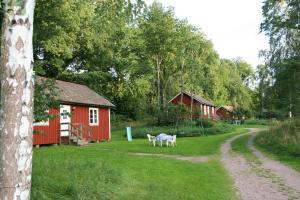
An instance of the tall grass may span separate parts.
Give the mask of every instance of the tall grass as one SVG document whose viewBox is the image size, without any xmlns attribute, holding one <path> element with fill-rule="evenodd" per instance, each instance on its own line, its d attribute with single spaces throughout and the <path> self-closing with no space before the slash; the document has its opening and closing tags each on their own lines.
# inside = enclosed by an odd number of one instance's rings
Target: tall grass
<svg viewBox="0 0 300 200">
<path fill-rule="evenodd" d="M 31 199 L 72 199 L 76 200 L 91 199 L 99 199 L 108 200 L 112 198 L 117 191 L 117 188 L 121 182 L 120 173 L 109 164 L 102 161 L 98 162 L 78 157 L 74 157 L 73 152 L 65 151 L 66 152 L 61 151 L 62 155 L 51 156 L 51 154 L 45 154 L 46 158 L 37 153 L 36 151 L 38 159 L 34 159 L 33 168 L 34 175 L 32 181 L 32 186 Z"/>
<path fill-rule="evenodd" d="M 288 120 L 281 122 L 276 121 L 271 123 L 270 126 L 270 130 L 259 135 L 255 140 L 255 141 L 259 146 L 264 148 L 273 153 L 280 155 L 285 155 L 294 157 L 298 159 L 300 159 L 300 121 L 299 119 L 297 120 Z"/>
</svg>

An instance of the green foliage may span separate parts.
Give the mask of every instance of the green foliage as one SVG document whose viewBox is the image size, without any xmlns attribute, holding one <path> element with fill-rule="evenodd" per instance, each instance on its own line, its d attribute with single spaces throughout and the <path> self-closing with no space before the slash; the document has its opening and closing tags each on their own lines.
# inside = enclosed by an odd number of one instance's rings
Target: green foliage
<svg viewBox="0 0 300 200">
<path fill-rule="evenodd" d="M 275 154 L 292 156 L 299 159 L 300 157 L 300 134 L 299 130 L 300 124 L 299 120 L 286 120 L 288 121 L 280 122 L 273 122 L 273 123 L 270 127 L 270 131 L 264 133 L 259 135 L 256 139 L 257 144 L 260 146 L 269 150 Z"/>
<path fill-rule="evenodd" d="M 248 118 L 250 119 L 246 119 L 244 122 L 244 124 L 251 125 L 268 125 L 269 121 L 264 119 Z"/>
<path fill-rule="evenodd" d="M 220 59 L 213 46 L 204 33 L 184 20 L 177 19 L 172 9 L 163 7 L 161 3 L 155 2 L 147 8 L 143 1 L 115 0 L 77 0 L 63 1 L 59 0 L 51 1 L 41 0 L 36 2 L 34 38 L 34 52 L 35 60 L 34 69 L 38 75 L 43 75 L 47 77 L 52 77 L 87 85 L 101 95 L 112 101 L 116 106 L 117 114 L 125 115 L 129 118 L 136 119 L 142 119 L 149 114 L 157 117 L 160 124 L 178 123 L 183 117 L 167 102 L 181 90 L 191 91 L 211 100 L 217 104 L 230 105 L 241 108 L 244 112 L 252 114 L 252 92 L 248 87 L 253 73 L 249 64 L 239 58 L 232 60 Z M 185 113 L 188 109 L 180 110 Z"/>
<path fill-rule="evenodd" d="M 40 81 L 35 81 L 34 92 L 34 120 L 35 122 L 46 121 L 50 118 L 51 119 L 55 118 L 57 116 L 49 114 L 49 108 L 59 108 L 58 94 L 59 92 L 58 88 L 55 85 L 55 80 L 51 79 L 43 79 Z"/>
<path fill-rule="evenodd" d="M 271 50 L 262 52 L 262 56 L 264 56 L 266 60 L 266 69 L 259 68 L 260 86 L 259 85 L 261 103 L 260 110 L 262 112 L 266 109 L 267 111 L 274 110 L 279 110 L 283 116 L 287 117 L 290 111 L 293 116 L 300 116 L 300 83 L 299 79 L 300 75 L 300 70 L 299 66 L 300 62 L 300 43 L 299 39 L 300 37 L 299 26 L 297 26 L 299 19 L 298 13 L 300 12 L 299 1 L 297 0 L 285 0 L 281 1 L 271 0 L 265 0 L 262 8 L 264 20 L 261 25 L 261 30 L 269 37 L 270 49 Z"/>
<path fill-rule="evenodd" d="M 228 124 L 220 123 L 215 125 L 215 126 L 204 128 L 199 127 L 194 123 L 187 122 L 180 124 L 177 128 L 173 126 L 148 126 L 142 127 L 132 128 L 132 134 L 133 138 L 146 138 L 146 134 L 157 135 L 161 133 L 165 133 L 171 135 L 177 135 L 177 137 L 191 137 L 207 135 L 214 135 L 226 133 L 236 130 L 236 126 Z"/>
<path fill-rule="evenodd" d="M 214 123 L 212 120 L 204 118 L 201 118 L 196 120 L 196 124 L 198 127 L 202 127 L 207 128 L 211 127 L 215 125 L 215 121 Z"/>
</svg>

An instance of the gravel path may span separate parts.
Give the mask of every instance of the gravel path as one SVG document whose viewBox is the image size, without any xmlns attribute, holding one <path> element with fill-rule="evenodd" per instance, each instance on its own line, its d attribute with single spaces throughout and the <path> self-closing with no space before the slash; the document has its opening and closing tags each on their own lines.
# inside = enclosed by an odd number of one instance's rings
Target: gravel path
<svg viewBox="0 0 300 200">
<path fill-rule="evenodd" d="M 289 200 L 291 199 L 300 200 L 300 173 L 290 168 L 268 158 L 267 158 L 262 154 L 253 146 L 252 141 L 255 133 L 261 129 L 250 129 L 250 134 L 254 134 L 251 138 L 248 143 L 249 147 L 253 150 L 254 154 L 258 157 L 261 162 L 261 164 L 249 162 L 243 156 L 236 154 L 231 151 L 231 142 L 236 139 L 243 135 L 239 135 L 234 137 L 228 140 L 222 145 L 221 150 L 221 160 L 224 164 L 225 167 L 229 172 L 233 179 L 236 190 L 241 199 L 246 200 Z"/>
</svg>

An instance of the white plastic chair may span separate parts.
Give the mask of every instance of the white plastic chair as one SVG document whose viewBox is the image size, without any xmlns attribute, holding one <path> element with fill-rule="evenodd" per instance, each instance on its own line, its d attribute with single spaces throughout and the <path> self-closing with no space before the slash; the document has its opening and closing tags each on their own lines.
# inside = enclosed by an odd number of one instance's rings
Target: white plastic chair
<svg viewBox="0 0 300 200">
<path fill-rule="evenodd" d="M 156 137 L 149 134 L 147 134 L 148 139 L 149 143 L 150 146 L 152 142 L 153 146 L 155 146 L 156 142 Z"/>
<path fill-rule="evenodd" d="M 167 143 L 167 146 L 169 146 L 169 145 L 173 147 L 177 146 L 176 145 L 176 135 L 174 135 L 173 134 L 172 139 L 168 139 L 166 143 Z"/>
</svg>

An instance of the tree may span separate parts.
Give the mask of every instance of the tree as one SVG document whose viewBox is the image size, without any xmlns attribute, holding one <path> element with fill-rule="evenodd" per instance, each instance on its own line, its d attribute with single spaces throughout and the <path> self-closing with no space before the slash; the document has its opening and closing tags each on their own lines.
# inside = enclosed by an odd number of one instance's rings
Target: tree
<svg viewBox="0 0 300 200">
<path fill-rule="evenodd" d="M 175 37 L 175 22 L 174 13 L 172 9 L 165 10 L 165 9 L 159 2 L 154 2 L 146 13 L 141 23 L 142 35 L 145 42 L 145 45 L 148 58 L 156 73 L 156 78 L 155 82 L 157 98 L 157 109 L 158 123 L 160 123 L 162 114 L 165 114 L 166 93 L 166 88 L 169 78 L 172 73 L 171 68 L 174 67 L 172 61 L 175 57 L 174 53 L 176 45 L 174 41 Z"/>
<path fill-rule="evenodd" d="M 261 31 L 265 33 L 269 37 L 270 49 L 269 51 L 264 51 L 262 55 L 265 57 L 268 70 L 268 76 L 272 78 L 267 90 L 270 93 L 263 98 L 272 109 L 280 110 L 286 117 L 289 113 L 293 116 L 300 116 L 300 77 L 299 79 L 300 71 L 300 33 L 298 24 L 299 18 L 298 14 L 300 10 L 299 0 L 284 0 L 280 1 L 276 0 L 265 0 L 262 8 L 264 20 L 261 25 Z M 267 98 L 270 96 L 274 98 Z"/>
<path fill-rule="evenodd" d="M 19 199 L 24 200 L 30 198 L 32 160 L 32 149 L 33 93 L 33 70 L 32 72 L 33 56 L 32 43 L 34 7 L 34 0 L 13 0 L 8 1 L 4 1 L 4 18 L 2 22 L 1 63 L 1 100 L 0 123 L 0 199 Z"/>
</svg>

